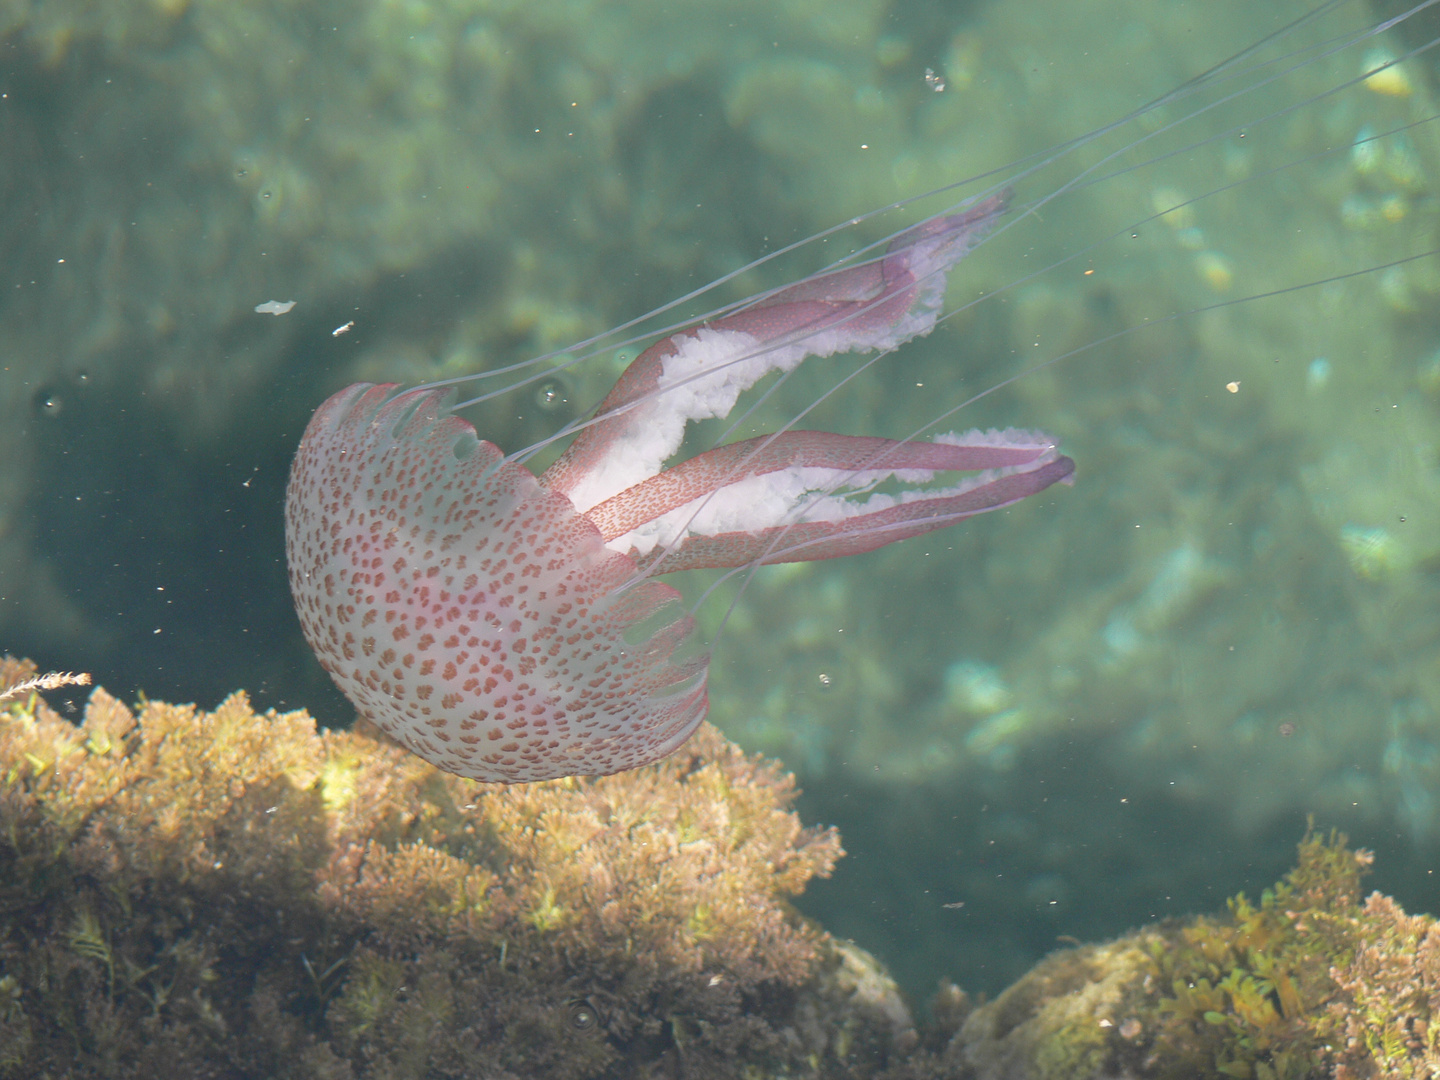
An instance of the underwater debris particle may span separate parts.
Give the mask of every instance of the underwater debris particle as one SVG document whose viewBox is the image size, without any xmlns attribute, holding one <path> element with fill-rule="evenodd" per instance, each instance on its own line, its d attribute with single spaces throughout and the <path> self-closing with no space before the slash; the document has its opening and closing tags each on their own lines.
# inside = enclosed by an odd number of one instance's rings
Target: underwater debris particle
<svg viewBox="0 0 1440 1080">
<path fill-rule="evenodd" d="M 270 314 L 278 316 L 286 314 L 296 305 L 296 301 L 290 301 L 282 302 L 274 300 L 270 300 L 255 306 L 254 311 L 261 314 Z"/>
<path fill-rule="evenodd" d="M 46 674 L 25 679 L 0 689 L 0 701 L 23 696 L 33 691 L 58 689 L 65 686 L 88 685 L 92 682 L 89 673 L 51 672 Z"/>
</svg>

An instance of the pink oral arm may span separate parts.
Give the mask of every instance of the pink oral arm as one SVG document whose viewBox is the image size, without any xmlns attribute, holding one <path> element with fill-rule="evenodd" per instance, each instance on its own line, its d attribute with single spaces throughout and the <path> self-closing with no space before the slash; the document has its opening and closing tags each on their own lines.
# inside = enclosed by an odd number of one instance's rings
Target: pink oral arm
<svg viewBox="0 0 1440 1080">
<path fill-rule="evenodd" d="M 717 328 L 748 332 L 767 345 L 844 325 L 857 340 L 856 348 L 864 347 L 864 339 L 895 327 L 917 299 L 918 290 L 931 275 L 943 275 L 981 240 L 1008 204 L 1010 191 L 1003 191 L 961 213 L 931 218 L 895 237 L 880 260 L 807 279 L 709 324 Z"/>
<path fill-rule="evenodd" d="M 954 494 L 914 500 L 837 522 L 800 522 L 749 532 L 736 532 L 690 537 L 667 552 L 659 549 L 636 562 L 650 574 L 659 574 L 688 569 L 731 568 L 753 563 L 766 564 L 827 559 L 871 551 L 884 545 L 947 526 L 973 515 L 1011 505 L 1058 482 L 1069 482 L 1075 468 L 1072 460 L 1061 455 L 1032 470 L 1016 472 Z"/>
<path fill-rule="evenodd" d="M 781 290 L 738 311 L 703 325 L 711 329 L 745 332 L 756 338 L 760 348 L 799 342 L 818 332 L 839 329 L 848 331 L 851 342 L 835 351 L 872 349 L 877 339 L 896 327 L 916 302 L 922 286 L 937 273 L 941 277 L 982 239 L 1008 204 L 1008 190 L 989 198 L 958 214 L 936 216 L 899 235 L 891 242 L 884 257 L 873 262 L 820 275 Z M 599 420 L 581 431 L 565 452 L 540 478 L 543 486 L 567 494 L 582 475 L 601 461 L 632 420 L 626 416 L 627 408 L 658 392 L 665 359 L 677 352 L 676 339 L 695 334 L 688 328 L 654 343 L 630 364 L 594 413 Z M 926 325 L 912 330 L 912 335 L 929 331 L 934 315 Z"/>
<path fill-rule="evenodd" d="M 851 472 L 904 470 L 965 471 L 1022 466 L 1041 457 L 1053 448 L 1047 444 L 1003 446 L 900 441 L 877 437 L 851 436 L 811 431 L 792 431 L 723 445 L 693 457 L 593 507 L 585 515 L 608 542 L 676 508 L 744 478 L 792 468 L 820 468 Z"/>
</svg>

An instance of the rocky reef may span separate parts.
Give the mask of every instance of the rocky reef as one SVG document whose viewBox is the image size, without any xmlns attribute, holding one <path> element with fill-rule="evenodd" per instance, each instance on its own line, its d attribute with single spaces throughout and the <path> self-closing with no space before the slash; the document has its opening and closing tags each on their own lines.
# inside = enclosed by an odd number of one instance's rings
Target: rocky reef
<svg viewBox="0 0 1440 1080">
<path fill-rule="evenodd" d="M 957 986 L 942 986 L 920 1031 L 893 982 L 873 958 L 803 919 L 786 902 L 843 855 L 834 829 L 804 828 L 791 807 L 796 787 L 777 763 L 746 755 L 708 726 L 666 762 L 617 776 L 508 787 L 463 781 L 363 732 L 318 731 L 306 712 L 256 714 L 238 693 L 211 712 L 144 700 L 133 710 L 98 688 L 76 724 L 38 697 L 45 684 L 29 662 L 0 660 L 0 1077 L 596 1077 L 871 1077 L 886 1080 L 1130 1077 L 1278 1080 L 1431 1077 L 1440 1066 L 1440 931 L 1377 893 L 1362 901 L 1359 882 L 1372 856 L 1313 830 L 1300 842 L 1298 867 L 1256 901 L 1237 894 L 1224 914 L 1155 923 L 1111 942 L 1058 950 L 993 1001 L 974 1005 Z"/>
</svg>

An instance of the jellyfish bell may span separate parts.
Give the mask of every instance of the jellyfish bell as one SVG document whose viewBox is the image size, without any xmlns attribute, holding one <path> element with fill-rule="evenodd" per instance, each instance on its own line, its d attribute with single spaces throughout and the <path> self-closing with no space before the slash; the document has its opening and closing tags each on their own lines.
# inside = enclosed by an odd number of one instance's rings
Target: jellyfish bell
<svg viewBox="0 0 1440 1080">
<path fill-rule="evenodd" d="M 1434 268 L 1434 112 L 1419 77 L 1435 43 L 1410 33 L 1435 0 L 1373 22 L 1364 3 L 1339 1 L 1299 9 L 1288 23 L 1256 19 L 1266 32 L 1182 84 L 1084 134 L 1052 134 L 1011 162 L 847 221 L 565 353 L 567 397 L 589 391 L 601 404 L 532 446 L 498 447 L 453 411 L 553 386 L 558 358 L 549 356 L 403 392 L 361 385 L 339 392 L 319 409 L 301 443 L 286 503 L 292 589 L 308 641 L 358 710 L 421 755 L 464 776 L 513 782 L 629 768 L 672 752 L 706 715 L 707 663 L 692 614 L 657 573 L 716 566 L 746 582 L 758 565 L 863 552 L 1020 500 L 1070 476 L 1070 459 L 1030 426 L 1055 426 L 1086 469 L 1086 446 L 1110 450 L 1083 422 L 1106 413 L 1099 401 L 1124 381 L 1170 390 L 1204 377 L 1245 387 L 1241 399 L 1285 398 L 1296 363 L 1276 372 L 1274 353 L 1363 353 L 1378 322 L 1423 312 L 1440 294 Z M 997 316 L 1024 357 L 990 356 L 983 384 L 955 358 L 958 334 L 930 335 L 934 327 L 977 329 Z M 863 433 L 830 433 L 828 419 L 845 403 L 868 416 Z M 607 393 L 615 351 L 648 345 Z M 1050 415 L 990 417 L 1007 393 L 1006 408 L 1049 402 Z M 1100 468 L 1076 497 L 1107 498 Z M 774 282 L 755 296 L 734 296 L 739 279 Z M 1277 427 L 1298 427 L 1294 414 L 1276 407 Z M 1260 225 L 1288 221 L 1284 243 Z M 982 470 L 979 480 L 954 482 L 962 469 Z M 1106 643 L 1124 653 L 1124 625 Z"/>
</svg>

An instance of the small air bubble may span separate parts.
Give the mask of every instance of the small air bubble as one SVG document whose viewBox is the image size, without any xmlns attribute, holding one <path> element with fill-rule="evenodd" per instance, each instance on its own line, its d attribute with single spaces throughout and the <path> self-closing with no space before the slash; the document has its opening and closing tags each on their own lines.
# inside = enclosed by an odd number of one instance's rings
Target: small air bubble
<svg viewBox="0 0 1440 1080">
<path fill-rule="evenodd" d="M 59 393 L 49 388 L 43 388 L 33 397 L 35 411 L 41 416 L 53 419 L 62 413 L 64 406 L 64 399 Z"/>
<path fill-rule="evenodd" d="M 598 1022 L 598 1017 L 594 1009 L 586 1001 L 571 1002 L 569 1008 L 570 1024 L 575 1030 L 584 1031 L 593 1028 Z"/>
<path fill-rule="evenodd" d="M 568 402 L 567 390 L 563 381 L 557 378 L 550 378 L 542 382 L 537 388 L 534 395 L 534 399 L 537 406 L 544 410 L 551 411 L 561 407 Z"/>
</svg>

